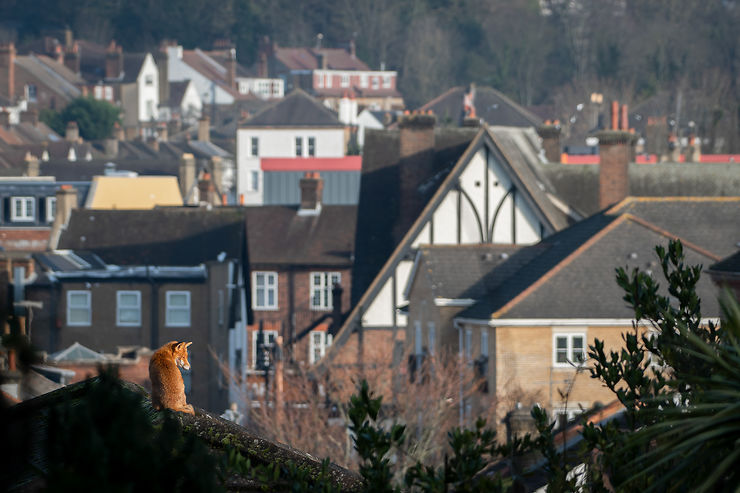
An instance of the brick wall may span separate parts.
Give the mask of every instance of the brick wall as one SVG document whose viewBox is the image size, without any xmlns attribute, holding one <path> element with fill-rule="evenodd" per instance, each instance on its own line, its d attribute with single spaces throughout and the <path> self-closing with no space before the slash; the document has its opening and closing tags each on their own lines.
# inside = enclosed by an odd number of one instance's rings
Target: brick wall
<svg viewBox="0 0 740 493">
<path fill-rule="evenodd" d="M 631 153 L 632 134 L 621 131 L 603 131 L 598 134 L 600 145 L 599 194 L 599 207 L 603 209 L 622 200 L 629 195 L 629 182 L 628 169 Z"/>
</svg>

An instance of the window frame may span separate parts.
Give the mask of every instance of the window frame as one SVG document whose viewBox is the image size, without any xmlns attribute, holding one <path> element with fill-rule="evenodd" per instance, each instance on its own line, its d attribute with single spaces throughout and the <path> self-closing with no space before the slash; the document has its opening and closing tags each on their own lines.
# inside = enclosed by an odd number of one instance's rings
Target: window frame
<svg viewBox="0 0 740 493">
<path fill-rule="evenodd" d="M 275 311 L 279 309 L 278 289 L 279 283 L 279 277 L 277 271 L 254 271 L 252 274 L 252 305 L 254 310 L 267 311 Z M 265 302 L 263 306 L 258 305 L 258 284 L 257 279 L 258 275 L 265 275 L 265 282 L 269 278 L 273 278 L 273 285 L 271 288 L 266 282 L 263 288 L 265 292 L 264 300 Z M 267 302 L 269 291 L 274 291 L 274 303 L 270 304 Z"/>
<path fill-rule="evenodd" d="M 309 157 L 315 157 L 316 153 L 316 138 L 312 136 L 307 138 L 307 152 Z"/>
<path fill-rule="evenodd" d="M 168 290 L 165 294 L 166 299 L 165 310 L 165 327 L 190 327 L 192 323 L 192 305 L 191 292 L 186 290 Z M 187 310 L 187 323 L 172 321 L 170 314 L 171 310 Z M 171 296 L 180 295 L 182 294 L 186 295 L 187 301 L 187 307 L 173 306 L 171 304 Z"/>
<path fill-rule="evenodd" d="M 87 326 L 91 326 L 92 318 L 92 296 L 90 290 L 68 290 L 66 293 L 66 317 L 67 326 L 75 326 L 80 327 Z M 80 322 L 73 322 L 70 317 L 72 308 L 79 310 L 83 309 L 87 311 L 87 320 Z M 72 296 L 77 295 L 81 295 L 84 294 L 86 298 L 86 305 L 72 305 L 71 300 Z"/>
<path fill-rule="evenodd" d="M 249 368 L 256 371 L 256 361 L 257 353 L 256 353 L 259 330 L 252 330 L 251 359 L 251 363 Z M 272 341 L 276 341 L 279 334 L 278 330 L 262 330 L 266 337 L 268 341 L 271 334 L 273 337 Z"/>
<path fill-rule="evenodd" d="M 309 351 L 308 358 L 309 364 L 313 365 L 325 356 L 327 348 L 333 343 L 333 336 L 328 331 L 320 330 L 314 330 L 309 332 Z M 317 347 L 317 343 L 314 336 L 318 335 L 320 340 L 318 343 L 319 354 L 317 359 L 315 354 Z"/>
<path fill-rule="evenodd" d="M 45 210 L 46 222 L 50 223 L 54 221 L 56 214 L 56 204 L 57 200 L 55 196 L 49 196 L 51 197 L 46 197 L 45 202 Z"/>
<path fill-rule="evenodd" d="M 554 368 L 574 368 L 586 364 L 588 357 L 586 350 L 586 330 L 580 331 L 554 332 L 552 339 L 552 363 Z M 558 361 L 558 353 L 562 351 L 558 346 L 558 338 L 565 338 L 566 342 L 566 361 L 562 362 Z M 575 354 L 574 350 L 575 348 L 573 342 L 577 338 L 581 338 L 581 352 L 583 356 L 583 361 L 578 361 L 574 358 Z"/>
<path fill-rule="evenodd" d="M 430 355 L 434 355 L 436 351 L 436 326 L 435 322 L 427 322 L 427 328 L 428 332 L 427 335 L 428 347 L 428 351 Z"/>
<path fill-rule="evenodd" d="M 313 311 L 330 311 L 333 309 L 332 290 L 334 282 L 332 282 L 332 276 L 336 276 L 336 283 L 341 284 L 341 272 L 335 271 L 315 271 L 309 273 L 309 308 Z M 320 292 L 319 297 L 321 297 L 321 292 L 325 295 L 324 304 L 321 304 L 321 299 L 319 305 L 314 305 L 314 295 L 317 290 Z M 317 285 L 314 282 L 317 275 L 322 277 L 320 277 L 321 282 Z"/>
<path fill-rule="evenodd" d="M 253 157 L 259 157 L 259 137 L 257 136 L 250 136 L 250 156 Z"/>
<path fill-rule="evenodd" d="M 12 196 L 10 201 L 11 217 L 11 222 L 32 222 L 35 220 L 36 212 L 36 202 L 34 196 Z M 17 214 L 16 207 L 17 202 L 19 204 L 24 204 L 21 208 L 22 215 Z"/>
<path fill-rule="evenodd" d="M 295 157 L 303 157 L 303 137 L 301 136 L 296 136 L 294 139 L 294 145 Z"/>
<path fill-rule="evenodd" d="M 142 316 L 141 295 L 141 291 L 137 290 L 116 290 L 116 325 L 122 327 L 128 326 L 131 327 L 137 327 L 141 326 Z M 136 310 L 138 315 L 138 318 L 136 322 L 125 322 L 121 320 L 121 309 Z M 135 295 L 136 299 L 136 306 L 129 306 L 123 307 L 121 304 L 121 299 L 122 295 Z"/>
<path fill-rule="evenodd" d="M 346 88 L 350 87 L 350 75 L 345 73 L 342 73 L 340 77 L 340 85 L 342 88 Z"/>
</svg>

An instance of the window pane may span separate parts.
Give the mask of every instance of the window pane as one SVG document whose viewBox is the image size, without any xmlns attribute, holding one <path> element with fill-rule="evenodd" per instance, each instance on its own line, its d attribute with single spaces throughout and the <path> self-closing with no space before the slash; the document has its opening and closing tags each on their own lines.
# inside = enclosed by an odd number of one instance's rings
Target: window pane
<svg viewBox="0 0 740 493">
<path fill-rule="evenodd" d="M 572 352 L 572 361 L 578 363 L 585 362 L 584 342 L 583 337 L 579 336 L 574 336 L 572 340 L 573 347 Z"/>
<path fill-rule="evenodd" d="M 265 305 L 265 299 L 264 290 L 259 288 L 256 292 L 256 305 L 259 307 L 264 307 Z"/>
<path fill-rule="evenodd" d="M 274 296 L 275 298 L 275 294 L 274 290 L 270 289 L 267 294 L 268 294 L 268 302 L 267 300 L 268 306 L 275 306 L 275 301 Z"/>
<path fill-rule="evenodd" d="M 89 310 L 81 308 L 69 308 L 69 323 L 87 323 L 89 320 Z"/>
<path fill-rule="evenodd" d="M 567 337 L 557 337 L 556 342 L 557 340 L 557 348 L 558 350 L 563 349 L 567 349 Z"/>
<path fill-rule="evenodd" d="M 170 306 L 187 307 L 188 305 L 188 298 L 186 294 L 182 293 L 171 293 L 169 296 L 169 302 Z"/>
<path fill-rule="evenodd" d="M 168 319 L 171 324 L 185 324 L 189 323 L 188 310 L 169 310 L 168 315 L 169 315 Z"/>
<path fill-rule="evenodd" d="M 137 309 L 126 308 L 119 310 L 119 321 L 123 323 L 139 323 L 139 310 Z"/>
<path fill-rule="evenodd" d="M 265 278 L 264 274 L 256 274 L 256 285 L 259 286 L 264 286 L 265 282 Z"/>
<path fill-rule="evenodd" d="M 556 362 L 559 363 L 567 363 L 567 350 L 564 350 L 558 349 L 556 355 Z"/>
<path fill-rule="evenodd" d="M 120 293 L 119 296 L 119 302 L 121 306 L 126 307 L 137 307 L 139 304 L 139 300 L 137 295 L 132 293 Z"/>
<path fill-rule="evenodd" d="M 86 307 L 88 304 L 88 297 L 87 293 L 69 293 L 69 302 L 70 306 L 81 306 Z"/>
</svg>

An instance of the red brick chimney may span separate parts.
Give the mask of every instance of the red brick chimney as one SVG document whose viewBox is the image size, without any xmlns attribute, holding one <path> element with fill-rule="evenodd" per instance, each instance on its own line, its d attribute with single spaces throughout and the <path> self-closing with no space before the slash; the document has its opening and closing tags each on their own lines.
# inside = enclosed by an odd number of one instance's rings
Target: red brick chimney
<svg viewBox="0 0 740 493">
<path fill-rule="evenodd" d="M 407 229 L 421 210 L 428 199 L 421 186 L 424 180 L 428 180 L 435 172 L 434 167 L 435 131 L 436 117 L 431 113 L 415 112 L 403 115 L 399 120 L 399 197 L 401 216 L 397 224 L 398 234 Z"/>
<path fill-rule="evenodd" d="M 8 43 L 6 44 L 0 44 L 0 95 L 8 97 L 11 101 L 15 101 L 15 61 L 16 51 L 13 43 Z"/>
<path fill-rule="evenodd" d="M 106 50 L 105 69 L 105 75 L 107 79 L 115 79 L 121 76 L 123 69 L 123 58 L 122 47 L 117 45 L 113 39 Z"/>
<path fill-rule="evenodd" d="M 300 200 L 299 215 L 307 215 L 318 214 L 321 209 L 323 186 L 323 181 L 318 172 L 306 172 L 304 176 L 300 181 L 301 196 Z"/>
<path fill-rule="evenodd" d="M 622 106 L 620 123 L 620 109 L 618 101 L 613 101 L 611 107 L 611 128 L 598 133 L 600 156 L 599 185 L 599 207 L 602 209 L 621 201 L 629 195 L 629 176 L 628 171 L 632 153 L 632 146 L 634 142 L 634 135 L 627 128 L 628 124 L 627 117 L 627 106 Z"/>
<path fill-rule="evenodd" d="M 435 143 L 435 139 L 434 130 L 436 122 L 436 118 L 433 114 L 429 113 L 414 112 L 403 115 L 399 120 L 400 138 L 400 150 L 399 157 L 402 159 L 413 156 L 420 153 L 424 153 L 433 151 Z"/>
<path fill-rule="evenodd" d="M 547 161 L 553 163 L 559 163 L 561 159 L 560 137 L 561 127 L 558 120 L 546 120 L 544 125 L 538 128 L 537 131 L 542 140 L 542 145 Z"/>
<path fill-rule="evenodd" d="M 76 74 L 80 74 L 80 56 L 79 45 L 76 41 L 70 46 L 65 47 L 64 60 L 64 65 L 70 70 Z"/>
</svg>

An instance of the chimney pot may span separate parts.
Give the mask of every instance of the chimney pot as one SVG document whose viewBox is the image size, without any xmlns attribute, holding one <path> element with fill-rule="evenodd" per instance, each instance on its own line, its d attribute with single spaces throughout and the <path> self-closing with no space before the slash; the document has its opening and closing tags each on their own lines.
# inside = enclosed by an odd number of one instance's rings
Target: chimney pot
<svg viewBox="0 0 740 493">
<path fill-rule="evenodd" d="M 73 210 L 77 209 L 77 190 L 72 186 L 67 184 L 60 187 L 56 192 L 56 210 L 50 237 L 50 249 L 56 249 L 57 247 L 62 227 L 66 226 L 69 221 Z"/>
<path fill-rule="evenodd" d="M 611 130 L 618 130 L 619 126 L 618 127 L 619 109 L 619 102 L 615 100 L 611 104 Z"/>
</svg>

